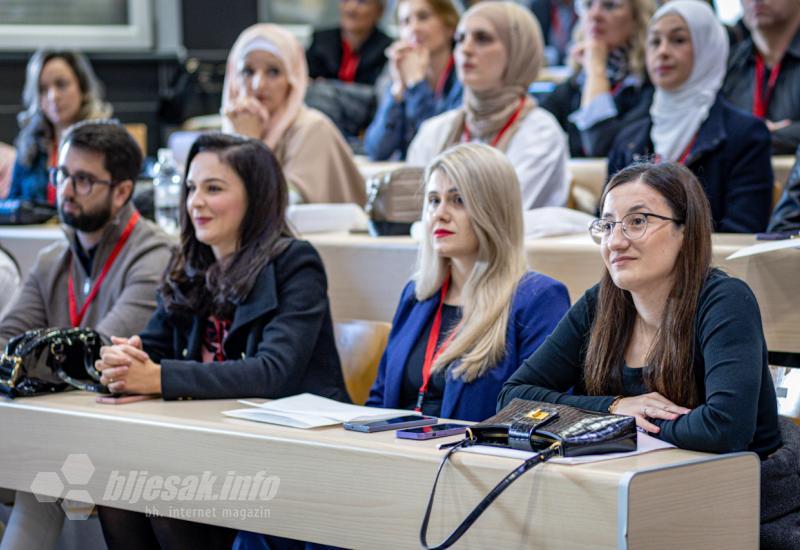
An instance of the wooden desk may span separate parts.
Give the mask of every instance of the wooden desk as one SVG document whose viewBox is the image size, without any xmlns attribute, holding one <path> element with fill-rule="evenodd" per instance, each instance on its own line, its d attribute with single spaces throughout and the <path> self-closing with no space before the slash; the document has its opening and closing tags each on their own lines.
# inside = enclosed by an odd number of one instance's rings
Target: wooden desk
<svg viewBox="0 0 800 550">
<path fill-rule="evenodd" d="M 374 238 L 364 235 L 332 234 L 314 234 L 306 237 L 320 252 L 326 268 L 333 316 L 337 319 L 361 319 L 391 322 L 403 287 L 412 275 L 415 267 L 417 245 L 410 237 L 388 237 Z M 716 234 L 714 238 L 714 263 L 730 274 L 746 281 L 753 290 L 760 304 L 769 351 L 799 353 L 800 349 L 800 279 L 797 275 L 800 259 L 797 249 L 778 251 L 764 255 L 727 262 L 725 258 L 740 248 L 757 242 L 752 235 Z M 527 260 L 530 268 L 560 280 L 567 286 L 573 303 L 589 288 L 599 281 L 603 270 L 599 249 L 586 234 L 533 239 L 525 242 Z M 58 226 L 30 226 L 26 227 L 0 227 L 0 242 L 16 256 L 25 275 L 32 267 L 39 250 L 63 236 Z"/>
<path fill-rule="evenodd" d="M 325 264 L 329 283 L 329 291 L 334 317 L 391 321 L 403 287 L 414 271 L 417 246 L 409 237 L 383 237 L 378 239 L 365 236 L 322 234 L 307 237 L 320 252 Z M 800 279 L 797 275 L 800 264 L 800 254 L 797 249 L 778 251 L 764 255 L 726 262 L 726 257 L 742 247 L 757 243 L 752 235 L 715 234 L 713 263 L 730 274 L 746 281 L 754 291 L 760 305 L 768 346 L 771 351 L 800 352 Z M 591 241 L 587 234 L 527 240 L 525 244 L 528 265 L 533 269 L 562 281 L 567 286 L 573 303 L 589 288 L 599 281 L 604 270 L 598 246 Z"/>
<path fill-rule="evenodd" d="M 238 406 L 231 401 L 144 402 L 121 406 L 96 405 L 92 395 L 75 392 L 0 402 L 0 486 L 28 491 L 37 472 L 59 472 L 68 454 L 87 454 L 93 467 L 71 468 L 72 478 L 62 490 L 49 490 L 50 495 L 62 496 L 69 490 L 86 490 L 94 502 L 140 511 L 190 514 L 204 522 L 354 548 L 417 548 L 421 518 L 441 452 L 436 450 L 436 442 L 398 441 L 392 433 L 360 434 L 333 428 L 305 431 L 225 418 L 219 412 Z M 689 548 L 708 549 L 757 548 L 759 527 L 759 461 L 755 454 L 741 453 L 718 456 L 671 449 L 634 457 L 576 466 L 546 464 L 525 475 L 498 499 L 462 540 L 458 548 Z M 279 484 L 272 500 L 222 501 L 211 496 L 204 501 L 168 499 L 157 493 L 153 499 L 107 498 L 110 480 L 130 475 L 136 478 L 159 476 L 218 476 L 208 495 L 220 490 L 226 475 L 278 477 Z M 431 539 L 438 540 L 461 520 L 487 491 L 519 462 L 511 459 L 460 453 L 443 473 L 432 522 Z M 268 517 L 230 517 L 232 511 Z"/>
</svg>

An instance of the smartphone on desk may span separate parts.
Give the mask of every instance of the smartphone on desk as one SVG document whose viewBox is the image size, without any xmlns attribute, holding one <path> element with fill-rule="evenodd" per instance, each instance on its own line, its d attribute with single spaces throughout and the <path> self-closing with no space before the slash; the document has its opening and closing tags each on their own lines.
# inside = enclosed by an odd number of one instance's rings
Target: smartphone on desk
<svg viewBox="0 0 800 550">
<path fill-rule="evenodd" d="M 438 423 L 437 417 L 414 415 L 407 415 L 381 420 L 373 420 L 346 422 L 342 425 L 345 429 L 350 430 L 369 433 L 415 427 L 428 426 Z"/>
<path fill-rule="evenodd" d="M 425 440 L 462 434 L 465 433 L 467 426 L 462 424 L 450 423 L 444 423 L 435 425 L 419 427 L 415 428 L 398 430 L 396 433 L 397 438 L 420 440 Z"/>
</svg>

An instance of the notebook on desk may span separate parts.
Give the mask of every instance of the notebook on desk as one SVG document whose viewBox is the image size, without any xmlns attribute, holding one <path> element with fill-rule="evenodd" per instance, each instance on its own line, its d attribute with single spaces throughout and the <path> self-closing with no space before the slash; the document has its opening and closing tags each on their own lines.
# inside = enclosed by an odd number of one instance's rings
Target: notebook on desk
<svg viewBox="0 0 800 550">
<path fill-rule="evenodd" d="M 361 406 L 343 403 L 330 399 L 307 393 L 262 403 L 246 400 L 237 401 L 248 406 L 247 408 L 224 411 L 224 415 L 234 418 L 306 429 L 338 425 L 347 422 L 366 420 L 378 420 L 403 415 L 416 414 L 409 410 L 387 409 Z"/>
</svg>

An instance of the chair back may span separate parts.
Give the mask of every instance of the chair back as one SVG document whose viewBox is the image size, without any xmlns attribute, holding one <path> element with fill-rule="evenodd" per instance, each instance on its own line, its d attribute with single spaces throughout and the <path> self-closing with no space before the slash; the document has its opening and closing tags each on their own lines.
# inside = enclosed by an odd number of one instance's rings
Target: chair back
<svg viewBox="0 0 800 550">
<path fill-rule="evenodd" d="M 795 423 L 800 424 L 800 369 L 790 367 L 776 366 L 769 366 L 775 387 L 778 406 L 778 411 L 779 415 L 792 419 Z"/>
<path fill-rule="evenodd" d="M 354 404 L 362 405 L 366 402 L 371 387 L 376 377 L 380 361 L 388 340 L 391 324 L 384 322 L 361 320 L 342 320 L 334 323 L 335 340 L 347 389 Z"/>
</svg>

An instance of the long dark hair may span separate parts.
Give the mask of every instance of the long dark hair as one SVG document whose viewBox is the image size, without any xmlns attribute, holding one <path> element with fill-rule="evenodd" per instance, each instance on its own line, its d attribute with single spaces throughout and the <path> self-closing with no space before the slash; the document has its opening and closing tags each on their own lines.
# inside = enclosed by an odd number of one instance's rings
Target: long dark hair
<svg viewBox="0 0 800 550">
<path fill-rule="evenodd" d="M 288 196 L 287 184 L 280 166 L 272 153 L 261 141 L 217 133 L 201 135 L 191 147 L 186 164 L 186 175 L 196 155 L 203 152 L 213 152 L 243 180 L 246 192 L 247 208 L 239 230 L 239 247 L 230 257 L 217 261 L 210 246 L 199 242 L 186 208 L 187 189 L 185 176 L 181 195 L 182 207 L 180 211 L 181 245 L 179 253 L 173 258 L 161 290 L 165 306 L 169 310 L 204 316 L 213 315 L 223 319 L 230 319 L 236 306 L 246 298 L 265 264 L 284 250 L 293 236 L 285 218 Z"/>
<path fill-rule="evenodd" d="M 709 273 L 712 254 L 711 235 L 713 226 L 709 203 L 701 185 L 691 171 L 676 163 L 653 164 L 642 163 L 632 165 L 618 172 L 607 185 L 599 201 L 602 206 L 609 192 L 619 185 L 637 181 L 647 185 L 659 193 L 667 202 L 675 219 L 683 220 L 684 231 L 683 244 L 673 268 L 674 280 L 653 345 L 648 353 L 643 374 L 646 387 L 661 394 L 677 404 L 692 408 L 701 402 L 700 390 L 693 367 L 695 346 L 694 331 L 697 304 L 703 284 Z M 616 286 L 606 269 L 601 282 L 595 320 L 591 330 L 584 366 L 584 382 L 589 395 L 614 395 L 622 393 L 622 368 L 625 352 L 635 324 L 636 312 L 630 293 Z"/>
<path fill-rule="evenodd" d="M 26 68 L 26 78 L 22 98 L 25 109 L 17 115 L 20 131 L 16 143 L 20 164 L 31 167 L 38 155 L 49 150 L 55 135 L 55 130 L 52 124 L 41 110 L 39 84 L 42 71 L 49 61 L 56 58 L 61 59 L 70 67 L 78 82 L 82 97 L 81 108 L 79 112 L 79 121 L 91 118 L 105 118 L 110 116 L 112 111 L 111 106 L 103 102 L 103 88 L 86 57 L 79 52 L 66 50 L 40 49 L 31 56 Z"/>
</svg>

